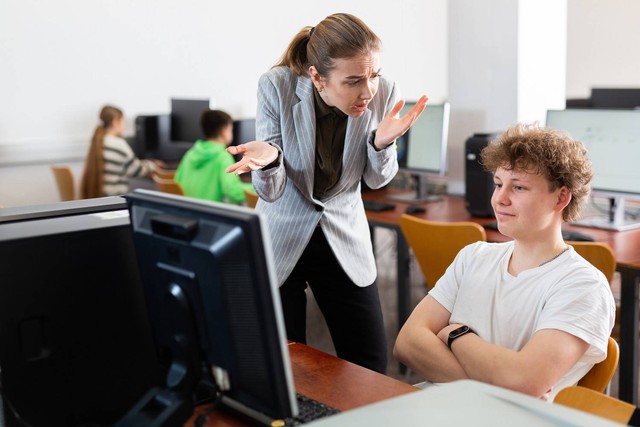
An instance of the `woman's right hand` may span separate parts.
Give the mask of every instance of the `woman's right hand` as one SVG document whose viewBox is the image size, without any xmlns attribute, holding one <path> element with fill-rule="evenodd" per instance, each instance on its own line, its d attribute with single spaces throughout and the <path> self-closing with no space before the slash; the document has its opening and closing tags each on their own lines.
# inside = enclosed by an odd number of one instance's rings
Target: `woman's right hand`
<svg viewBox="0 0 640 427">
<path fill-rule="evenodd" d="M 268 143 L 261 141 L 252 141 L 245 143 L 228 147 L 226 151 L 233 155 L 241 154 L 243 156 L 241 160 L 228 167 L 225 171 L 229 173 L 232 172 L 238 175 L 255 170 L 261 169 L 275 161 L 278 157 L 278 150 Z"/>
</svg>

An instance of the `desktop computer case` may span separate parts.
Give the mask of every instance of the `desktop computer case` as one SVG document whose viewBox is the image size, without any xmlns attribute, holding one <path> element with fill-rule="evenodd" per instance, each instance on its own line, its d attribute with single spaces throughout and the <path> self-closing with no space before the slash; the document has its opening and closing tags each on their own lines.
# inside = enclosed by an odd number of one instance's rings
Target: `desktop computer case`
<svg viewBox="0 0 640 427">
<path fill-rule="evenodd" d="M 480 161 L 480 151 L 498 134 L 488 133 L 476 133 L 465 141 L 465 204 L 468 211 L 472 216 L 481 217 L 493 217 L 494 215 L 490 200 L 492 195 L 494 186 L 492 173 L 485 171 Z"/>
</svg>

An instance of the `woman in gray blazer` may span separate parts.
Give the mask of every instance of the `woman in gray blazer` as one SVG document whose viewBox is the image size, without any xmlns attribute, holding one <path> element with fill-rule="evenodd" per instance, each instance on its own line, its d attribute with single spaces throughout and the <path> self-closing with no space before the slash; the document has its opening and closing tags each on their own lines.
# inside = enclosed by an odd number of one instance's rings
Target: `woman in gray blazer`
<svg viewBox="0 0 640 427">
<path fill-rule="evenodd" d="M 227 170 L 238 174 L 253 171 L 252 182 L 260 198 L 256 208 L 265 217 L 269 227 L 288 338 L 293 341 L 306 343 L 306 286 L 310 287 L 325 318 L 339 357 L 380 372 L 385 372 L 387 361 L 386 339 L 376 283 L 376 268 L 369 229 L 360 192 L 361 178 L 371 188 L 381 188 L 394 177 L 398 169 L 395 139 L 406 132 L 425 108 L 427 99 L 424 95 L 406 117 L 397 117 L 405 102 L 400 100 L 397 85 L 381 76 L 379 62 L 380 40 L 364 22 L 352 15 L 339 13 L 329 16 L 314 27 L 305 27 L 294 37 L 278 64 L 260 77 L 255 141 L 228 148 L 230 154 L 242 154 L 244 158 Z"/>
</svg>

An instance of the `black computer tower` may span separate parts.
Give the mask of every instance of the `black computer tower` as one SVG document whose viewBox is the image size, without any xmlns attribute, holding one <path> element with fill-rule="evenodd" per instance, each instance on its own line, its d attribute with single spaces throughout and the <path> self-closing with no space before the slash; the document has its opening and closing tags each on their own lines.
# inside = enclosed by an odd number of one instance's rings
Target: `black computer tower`
<svg viewBox="0 0 640 427">
<path fill-rule="evenodd" d="M 490 200 L 492 195 L 494 186 L 492 173 L 485 171 L 480 161 L 480 154 L 482 150 L 497 134 L 493 133 L 477 133 L 466 140 L 465 145 L 465 202 L 467 210 L 472 216 L 481 217 L 493 217 L 494 215 Z"/>
</svg>

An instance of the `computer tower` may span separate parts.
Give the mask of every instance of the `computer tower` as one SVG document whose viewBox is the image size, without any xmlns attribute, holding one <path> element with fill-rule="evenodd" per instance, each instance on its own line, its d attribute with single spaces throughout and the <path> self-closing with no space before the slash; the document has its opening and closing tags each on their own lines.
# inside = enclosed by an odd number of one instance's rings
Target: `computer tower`
<svg viewBox="0 0 640 427">
<path fill-rule="evenodd" d="M 482 165 L 480 159 L 480 154 L 482 150 L 497 134 L 493 133 L 476 133 L 465 141 L 465 202 L 467 210 L 472 216 L 481 217 L 493 217 L 494 213 L 491 204 L 491 198 L 494 186 L 492 173 L 485 170 Z"/>
<path fill-rule="evenodd" d="M 145 115 L 137 116 L 135 120 L 135 137 L 133 141 L 132 148 L 137 157 L 142 158 L 159 158 L 161 147 L 169 141 L 170 131 L 170 115 L 166 114 L 162 115 Z"/>
</svg>

